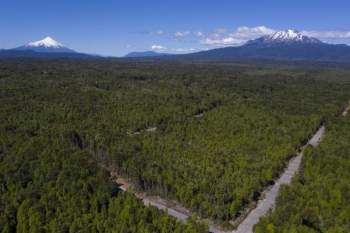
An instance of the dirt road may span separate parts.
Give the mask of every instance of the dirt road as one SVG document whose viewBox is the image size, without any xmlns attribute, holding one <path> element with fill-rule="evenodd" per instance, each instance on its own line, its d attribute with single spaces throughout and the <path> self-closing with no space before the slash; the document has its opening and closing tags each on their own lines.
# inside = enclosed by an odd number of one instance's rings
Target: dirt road
<svg viewBox="0 0 350 233">
<path fill-rule="evenodd" d="M 258 223 L 260 218 L 266 214 L 270 209 L 274 208 L 281 185 L 290 184 L 295 174 L 299 171 L 304 151 L 307 146 L 317 147 L 321 141 L 325 134 L 326 129 L 324 125 L 321 125 L 311 139 L 302 148 L 301 152 L 297 154 L 297 156 L 290 160 L 288 166 L 280 177 L 273 186 L 266 189 L 263 193 L 263 199 L 259 201 L 255 209 L 251 210 L 243 221 L 239 225 L 237 229 L 233 231 L 223 231 L 213 224 L 209 223 L 209 231 L 212 233 L 252 233 L 254 225 Z M 152 197 L 135 193 L 138 198 L 141 199 L 146 206 L 150 205 L 166 212 L 180 221 L 185 222 L 191 216 L 191 212 L 177 203 L 172 203 L 159 197 Z M 120 184 L 121 190 L 126 191 L 129 189 L 130 185 L 125 179 L 119 178 L 114 180 Z M 342 112 L 342 116 L 346 116 L 350 108 L 350 101 L 348 107 Z"/>
<path fill-rule="evenodd" d="M 275 183 L 274 185 L 263 192 L 264 199 L 258 202 L 257 207 L 252 210 L 235 231 L 231 233 L 251 233 L 254 225 L 258 223 L 259 219 L 266 214 L 268 210 L 274 207 L 277 196 L 281 185 L 284 184 L 289 184 L 297 171 L 299 170 L 303 153 L 304 152 L 300 152 L 295 158 L 291 159 L 287 168 L 281 176 Z M 168 201 L 156 196 L 148 196 L 144 194 L 134 192 L 135 196 L 136 196 L 143 201 L 144 205 L 149 206 L 153 206 L 168 213 L 169 215 L 174 217 L 178 219 L 179 221 L 184 222 L 191 216 L 191 212 L 183 207 L 177 203 Z M 319 144 L 325 132 L 325 127 L 321 126 L 311 139 L 309 141 L 307 145 L 311 145 L 315 147 Z M 128 191 L 132 190 L 129 182 L 125 179 L 111 172 L 114 181 L 119 184 L 122 191 Z M 227 231 L 223 231 L 213 224 L 209 224 L 209 231 L 213 233 L 227 233 L 232 231 Z M 302 147 L 305 148 L 306 146 Z"/>
<path fill-rule="evenodd" d="M 319 144 L 323 137 L 325 133 L 325 127 L 321 126 L 314 135 L 309 141 L 306 146 L 303 147 L 301 152 L 297 156 L 290 160 L 289 165 L 280 178 L 276 181 L 274 185 L 264 192 L 264 199 L 260 200 L 256 208 L 252 210 L 236 230 L 231 233 L 252 233 L 254 225 L 258 223 L 260 218 L 266 214 L 270 209 L 274 208 L 276 201 L 281 185 L 286 184 L 290 184 L 294 176 L 299 170 L 301 162 L 303 155 L 303 151 L 307 145 L 311 145 L 315 147 Z"/>
</svg>

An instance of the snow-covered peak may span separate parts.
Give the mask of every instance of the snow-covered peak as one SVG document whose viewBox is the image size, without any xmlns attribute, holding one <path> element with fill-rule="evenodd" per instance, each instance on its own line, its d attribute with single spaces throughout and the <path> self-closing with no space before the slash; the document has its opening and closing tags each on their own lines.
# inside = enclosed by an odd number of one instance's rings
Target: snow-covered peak
<svg viewBox="0 0 350 233">
<path fill-rule="evenodd" d="M 31 42 L 26 46 L 33 47 L 38 47 L 55 48 L 60 48 L 64 45 L 58 42 L 52 38 L 51 37 L 47 37 L 43 39 L 38 41 L 32 42 Z"/>
<path fill-rule="evenodd" d="M 299 32 L 294 30 L 289 29 L 284 31 L 279 31 L 275 33 L 271 36 L 271 39 L 278 40 L 294 40 L 301 41 L 303 39 L 303 35 Z"/>
<path fill-rule="evenodd" d="M 266 36 L 264 40 L 266 41 L 264 42 L 292 42 L 311 43 L 318 43 L 320 42 L 318 39 L 309 37 L 305 35 L 298 31 L 290 29 L 287 30 L 279 31 L 269 36 Z"/>
<path fill-rule="evenodd" d="M 41 40 L 33 42 L 31 42 L 23 46 L 21 46 L 13 49 L 16 50 L 20 50 L 25 51 L 23 50 L 28 50 L 36 52 L 45 53 L 76 53 L 75 51 L 71 49 L 66 47 L 62 44 L 58 42 L 52 38 L 48 36 Z"/>
</svg>

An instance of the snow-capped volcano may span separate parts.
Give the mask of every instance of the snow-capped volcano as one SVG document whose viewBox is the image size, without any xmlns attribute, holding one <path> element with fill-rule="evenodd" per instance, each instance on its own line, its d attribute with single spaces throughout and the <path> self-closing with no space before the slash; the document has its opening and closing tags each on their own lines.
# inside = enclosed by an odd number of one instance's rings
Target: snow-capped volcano
<svg viewBox="0 0 350 233">
<path fill-rule="evenodd" d="M 304 35 L 300 32 L 295 30 L 289 29 L 287 30 L 280 31 L 273 33 L 275 34 L 265 36 L 248 42 L 248 44 L 262 43 L 266 44 L 285 43 L 305 43 L 309 44 L 322 43 L 321 41 L 315 38 Z"/>
<path fill-rule="evenodd" d="M 75 51 L 66 47 L 62 44 L 59 42 L 48 36 L 41 40 L 33 42 L 31 42 L 26 45 L 17 48 L 14 50 L 29 50 L 37 52 L 46 53 L 75 53 Z"/>
<path fill-rule="evenodd" d="M 63 45 L 52 38 L 48 36 L 49 37 L 46 37 L 42 40 L 37 41 L 33 42 L 31 42 L 26 46 L 31 47 L 48 47 L 57 48 L 64 47 Z"/>
<path fill-rule="evenodd" d="M 188 59 L 213 60 L 221 60 L 225 61 L 234 60 L 249 60 L 253 61 L 258 60 L 268 60 L 273 61 L 277 60 L 298 61 L 310 61 L 333 62 L 350 62 L 350 46 L 342 44 L 330 44 L 326 43 L 297 31 L 288 29 L 290 30 L 279 31 L 270 35 L 264 36 L 254 40 L 252 40 L 241 46 L 233 47 L 227 47 L 214 49 L 191 54 L 183 55 L 182 56 Z"/>
</svg>

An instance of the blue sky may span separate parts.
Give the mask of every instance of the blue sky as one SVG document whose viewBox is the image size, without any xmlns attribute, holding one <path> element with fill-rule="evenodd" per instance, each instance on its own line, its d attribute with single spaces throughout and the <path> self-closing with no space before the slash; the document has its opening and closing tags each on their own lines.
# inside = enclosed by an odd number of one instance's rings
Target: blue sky
<svg viewBox="0 0 350 233">
<path fill-rule="evenodd" d="M 215 0 L 179 0 L 175 1 L 165 0 L 100 0 L 62 0 L 58 1 L 38 0 L 0 0 L 1 11 L 0 18 L 0 48 L 11 48 L 41 39 L 46 36 L 50 36 L 69 47 L 79 51 L 98 54 L 119 56 L 131 51 L 137 51 L 152 50 L 175 53 L 187 52 L 225 46 L 237 46 L 250 39 L 279 30 L 291 28 L 299 30 L 328 42 L 350 44 L 350 0 L 293 0 L 288 1 L 268 0 Z"/>
</svg>

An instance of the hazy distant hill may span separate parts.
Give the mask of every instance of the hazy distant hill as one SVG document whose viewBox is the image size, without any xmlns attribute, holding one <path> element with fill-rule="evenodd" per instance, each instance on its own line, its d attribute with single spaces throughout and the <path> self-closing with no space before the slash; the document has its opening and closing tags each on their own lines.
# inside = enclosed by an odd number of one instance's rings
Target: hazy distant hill
<svg viewBox="0 0 350 233">
<path fill-rule="evenodd" d="M 156 57 L 170 55 L 170 54 L 163 53 L 159 53 L 154 51 L 146 51 L 142 52 L 133 52 L 129 53 L 123 57 L 127 58 L 131 58 L 146 57 Z"/>
</svg>

